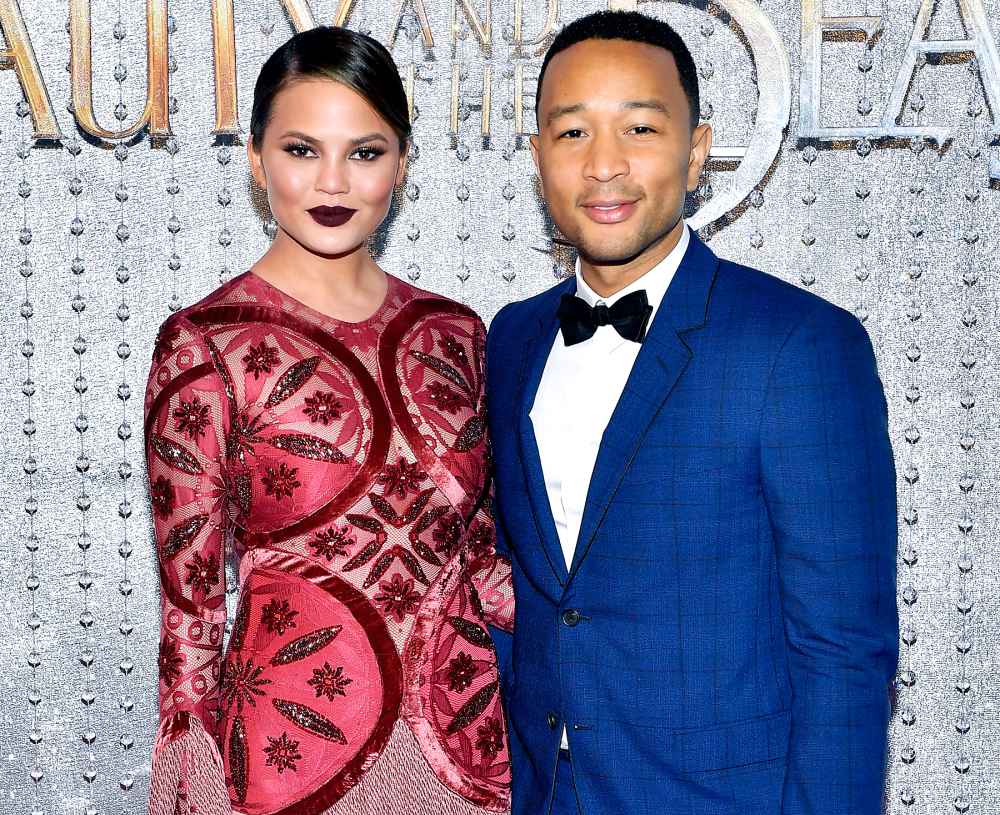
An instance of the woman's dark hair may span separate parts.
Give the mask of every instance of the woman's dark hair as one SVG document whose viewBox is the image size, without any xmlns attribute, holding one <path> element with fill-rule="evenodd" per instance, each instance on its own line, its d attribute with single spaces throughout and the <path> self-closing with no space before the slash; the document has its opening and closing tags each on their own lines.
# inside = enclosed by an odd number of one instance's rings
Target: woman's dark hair
<svg viewBox="0 0 1000 815">
<path fill-rule="evenodd" d="M 673 55 L 683 91 L 688 99 L 692 128 L 696 127 L 700 119 L 699 85 L 696 67 L 692 55 L 681 37 L 668 23 L 639 12 L 602 10 L 582 17 L 570 23 L 556 36 L 546 54 L 537 80 L 536 101 L 536 118 L 544 75 L 550 61 L 557 54 L 580 42 L 593 39 L 606 40 L 623 40 L 656 46 L 664 49 Z"/>
<path fill-rule="evenodd" d="M 250 130 L 254 144 L 258 150 L 271 115 L 274 99 L 281 90 L 297 81 L 307 79 L 329 79 L 340 83 L 356 91 L 386 120 L 396 134 L 403 149 L 411 132 L 408 101 L 396 65 L 387 49 L 375 39 L 345 28 L 332 26 L 320 26 L 296 34 L 277 49 L 265 62 L 255 83 Z"/>
</svg>

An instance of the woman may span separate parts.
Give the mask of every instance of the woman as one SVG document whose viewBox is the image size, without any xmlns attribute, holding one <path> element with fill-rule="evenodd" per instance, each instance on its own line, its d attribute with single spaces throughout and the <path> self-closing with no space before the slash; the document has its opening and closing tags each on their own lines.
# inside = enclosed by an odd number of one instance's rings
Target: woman
<svg viewBox="0 0 1000 815">
<path fill-rule="evenodd" d="M 146 397 L 147 460 L 162 584 L 162 632 L 159 656 L 161 723 L 153 758 L 150 810 L 153 815 L 193 812 L 292 813 L 477 813 L 507 809 L 509 768 L 495 657 L 486 623 L 510 630 L 513 615 L 508 566 L 494 551 L 482 374 L 484 327 L 469 308 L 417 289 L 381 271 L 365 249 L 403 179 L 410 128 L 405 95 L 390 54 L 375 40 L 344 29 L 322 27 L 294 36 L 267 61 L 256 84 L 248 152 L 253 177 L 266 191 L 278 230 L 272 246 L 256 265 L 166 321 L 158 334 Z M 224 652 L 226 552 L 239 558 L 239 600 Z"/>
</svg>

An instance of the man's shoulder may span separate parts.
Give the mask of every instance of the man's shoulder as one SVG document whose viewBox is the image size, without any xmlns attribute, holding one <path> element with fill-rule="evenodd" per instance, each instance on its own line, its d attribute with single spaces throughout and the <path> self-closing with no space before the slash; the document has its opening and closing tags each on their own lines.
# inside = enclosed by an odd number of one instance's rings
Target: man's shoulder
<svg viewBox="0 0 1000 815">
<path fill-rule="evenodd" d="M 849 311 L 814 292 L 796 285 L 759 269 L 731 261 L 720 259 L 713 300 L 730 315 L 736 313 L 757 324 L 768 322 L 777 329 L 789 331 L 806 323 L 849 330 L 861 325 L 860 320 Z"/>
</svg>

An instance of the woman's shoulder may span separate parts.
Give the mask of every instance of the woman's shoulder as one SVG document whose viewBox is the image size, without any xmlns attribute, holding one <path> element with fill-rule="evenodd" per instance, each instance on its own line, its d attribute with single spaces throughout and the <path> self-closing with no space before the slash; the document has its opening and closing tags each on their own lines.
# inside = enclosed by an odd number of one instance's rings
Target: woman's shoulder
<svg viewBox="0 0 1000 815">
<path fill-rule="evenodd" d="M 398 295 L 401 307 L 412 307 L 422 315 L 429 317 L 447 318 L 474 323 L 478 327 L 483 327 L 483 322 L 475 310 L 456 299 L 442 294 L 423 289 L 405 280 L 392 276 Z"/>
</svg>

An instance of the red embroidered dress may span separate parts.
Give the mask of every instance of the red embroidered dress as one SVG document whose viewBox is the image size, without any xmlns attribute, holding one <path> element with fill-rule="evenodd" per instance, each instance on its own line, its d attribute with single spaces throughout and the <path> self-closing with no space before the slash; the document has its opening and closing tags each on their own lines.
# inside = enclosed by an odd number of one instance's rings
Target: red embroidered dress
<svg viewBox="0 0 1000 815">
<path fill-rule="evenodd" d="M 150 808 L 153 815 L 193 812 L 290 813 L 476 813 L 508 808 L 509 763 L 495 657 L 485 622 L 510 630 L 513 617 L 509 564 L 495 555 L 483 390 L 484 326 L 471 310 L 390 277 L 385 302 L 363 323 L 339 323 L 246 272 L 165 321 L 158 335 L 146 395 L 146 451 L 162 588 L 162 630 L 159 659 L 161 724 L 153 757 Z M 239 560 L 239 598 L 224 653 L 226 552 Z"/>
</svg>

